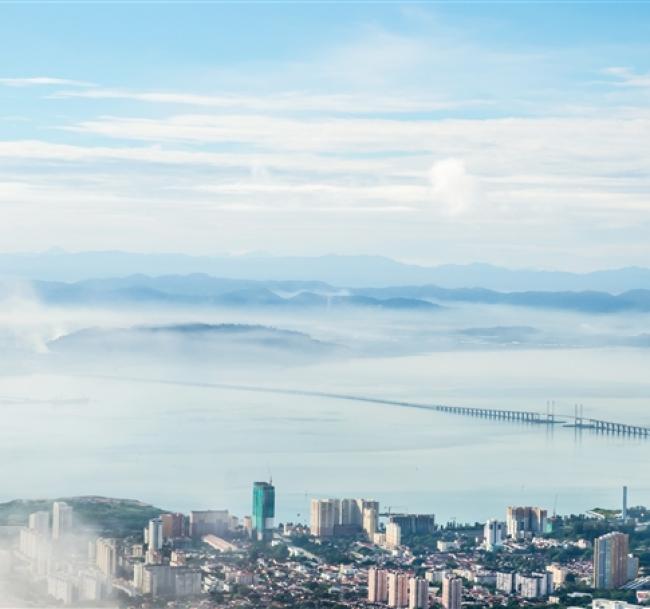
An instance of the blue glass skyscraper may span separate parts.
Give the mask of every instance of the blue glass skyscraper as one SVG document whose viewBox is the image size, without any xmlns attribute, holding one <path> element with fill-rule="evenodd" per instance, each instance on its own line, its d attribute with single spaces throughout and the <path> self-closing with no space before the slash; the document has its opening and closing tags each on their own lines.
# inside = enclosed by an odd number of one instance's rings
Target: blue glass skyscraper
<svg viewBox="0 0 650 609">
<path fill-rule="evenodd" d="M 252 532 L 254 537 L 260 541 L 268 541 L 272 536 L 272 532 L 274 527 L 275 507 L 275 487 L 269 482 L 254 482 L 253 491 L 252 526 Z"/>
</svg>

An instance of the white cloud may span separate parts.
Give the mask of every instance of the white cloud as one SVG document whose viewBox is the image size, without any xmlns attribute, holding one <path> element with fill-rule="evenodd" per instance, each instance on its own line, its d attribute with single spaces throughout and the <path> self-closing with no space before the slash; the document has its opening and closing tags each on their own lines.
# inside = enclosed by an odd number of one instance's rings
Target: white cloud
<svg viewBox="0 0 650 609">
<path fill-rule="evenodd" d="M 468 212 L 478 204 L 482 197 L 478 179 L 468 173 L 462 160 L 454 158 L 450 158 L 435 162 L 429 172 L 434 202 L 442 206 L 445 213 L 452 216 L 456 216 Z"/>
<path fill-rule="evenodd" d="M 618 84 L 622 86 L 642 88 L 650 88 L 650 72 L 644 73 L 638 73 L 627 67 L 610 67 L 604 70 L 604 73 L 618 79 Z"/>
<path fill-rule="evenodd" d="M 92 83 L 68 79 L 48 77 L 23 77 L 19 78 L 0 78 L 0 84 L 5 86 L 16 87 L 45 86 L 69 86 L 88 87 L 93 86 Z"/>
<path fill-rule="evenodd" d="M 353 113 L 358 114 L 388 112 L 400 113 L 431 112 L 456 108 L 484 105 L 488 103 L 480 100 L 467 100 L 455 101 L 418 96 L 395 96 L 386 94 L 372 95 L 348 94 L 317 94 L 301 91 L 278 93 L 274 95 L 245 96 L 237 94 L 205 95 L 182 92 L 136 91 L 95 87 L 82 90 L 58 91 L 49 96 L 55 98 L 117 99 L 159 104 L 184 105 L 229 110 L 260 112 L 320 112 Z"/>
</svg>

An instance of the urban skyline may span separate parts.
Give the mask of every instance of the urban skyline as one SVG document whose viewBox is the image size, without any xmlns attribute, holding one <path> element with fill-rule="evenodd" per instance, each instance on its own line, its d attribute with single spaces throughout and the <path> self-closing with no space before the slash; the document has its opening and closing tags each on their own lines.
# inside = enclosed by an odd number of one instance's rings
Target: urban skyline
<svg viewBox="0 0 650 609">
<path fill-rule="evenodd" d="M 42 594 L 68 606 L 78 602 L 101 601 L 123 595 L 128 607 L 140 606 L 138 599 L 187 599 L 189 608 L 194 599 L 212 600 L 217 608 L 233 590 L 254 590 L 262 584 L 256 573 L 257 552 L 270 552 L 279 564 L 297 557 L 324 564 L 315 552 L 319 543 L 342 543 L 371 552 L 378 562 L 369 564 L 359 555 L 348 568 L 364 585 L 355 585 L 349 600 L 350 607 L 384 606 L 396 609 L 428 609 L 439 605 L 443 609 L 460 609 L 465 597 L 490 592 L 532 603 L 552 602 L 578 577 L 602 595 L 619 589 L 642 590 L 650 577 L 638 577 L 641 559 L 630 552 L 630 535 L 616 530 L 641 531 L 649 524 L 637 515 L 638 507 L 631 518 L 627 512 L 627 487 L 623 487 L 621 510 L 593 511 L 580 517 L 554 515 L 547 520 L 545 508 L 512 506 L 504 508 L 504 521 L 490 519 L 485 524 L 436 526 L 434 515 L 381 511 L 378 501 L 365 499 L 313 499 L 310 528 L 298 523 L 273 524 L 270 519 L 275 510 L 275 488 L 268 482 L 252 483 L 252 516 L 235 517 L 226 509 L 193 511 L 188 515 L 163 512 L 149 520 L 139 534 L 112 537 L 88 533 L 71 505 L 59 500 L 51 503 L 51 511 L 41 510 L 28 514 L 14 551 L 0 553 L 1 570 L 22 579 L 26 571 L 43 583 Z M 594 537 L 593 544 L 586 538 L 569 537 L 572 546 L 593 557 L 587 561 L 539 559 L 525 567 L 504 566 L 520 553 L 539 552 L 557 547 L 557 535 L 580 522 L 593 522 L 595 532 L 609 527 L 609 532 Z M 235 557 L 253 543 L 252 570 L 226 569 L 213 571 L 217 556 Z M 434 544 L 423 554 L 440 566 L 423 570 L 413 551 L 424 542 Z M 594 598 L 592 609 L 617 609 L 604 598 Z M 501 568 L 490 566 L 491 556 L 506 559 Z M 466 555 L 470 558 L 463 567 L 448 566 Z M 635 609 L 636 605 L 625 604 L 618 609 Z M 214 552 L 206 560 L 205 547 Z M 296 563 L 305 575 L 305 563 Z M 480 539 L 472 537 L 473 531 L 480 531 Z"/>
</svg>

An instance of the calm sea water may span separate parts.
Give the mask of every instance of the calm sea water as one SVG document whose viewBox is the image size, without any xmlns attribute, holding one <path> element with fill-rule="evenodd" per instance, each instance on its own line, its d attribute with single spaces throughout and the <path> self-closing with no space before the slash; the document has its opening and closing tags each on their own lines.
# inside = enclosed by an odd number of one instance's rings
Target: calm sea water
<svg viewBox="0 0 650 609">
<path fill-rule="evenodd" d="M 205 387 L 54 374 L 25 374 L 0 378 L 0 406 L 4 415 L 0 433 L 0 499 L 94 494 L 142 499 L 168 509 L 228 508 L 240 516 L 249 513 L 251 481 L 272 477 L 276 485 L 278 520 L 306 520 L 311 496 L 362 496 L 375 498 L 396 510 L 435 512 L 440 522 L 453 518 L 463 521 L 503 515 L 508 504 L 536 504 L 564 513 L 620 504 L 620 486 L 629 485 L 631 504 L 650 504 L 650 441 L 598 435 L 574 429 L 492 421 L 371 403 L 227 390 Z M 586 415 L 650 425 L 650 382 L 647 352 L 639 350 L 557 350 L 436 353 L 424 356 L 328 363 L 301 368 L 231 372 L 204 368 L 193 373 L 192 379 L 208 382 L 228 382 L 336 392 L 437 403 L 546 410 L 547 401 L 555 399 L 557 411 L 572 412 L 574 403 L 583 403 Z M 117 376 L 187 381 L 189 372 L 121 369 L 118 365 L 109 372 Z"/>
</svg>

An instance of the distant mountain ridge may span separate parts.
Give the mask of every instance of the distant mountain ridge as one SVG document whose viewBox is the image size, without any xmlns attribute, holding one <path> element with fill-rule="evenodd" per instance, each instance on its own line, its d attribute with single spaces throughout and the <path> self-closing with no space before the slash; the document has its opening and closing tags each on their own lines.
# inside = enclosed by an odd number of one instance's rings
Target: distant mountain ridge
<svg viewBox="0 0 650 609">
<path fill-rule="evenodd" d="M 99 305 L 141 304 L 182 305 L 192 306 L 313 308 L 318 307 L 369 307 L 387 309 L 400 309 L 435 310 L 441 307 L 424 299 L 407 297 L 397 294 L 379 298 L 333 287 L 321 282 L 269 282 L 223 279 L 195 274 L 190 276 L 173 276 L 151 277 L 140 275 L 111 279 L 96 279 L 72 283 L 36 281 L 32 283 L 33 290 L 42 301 L 49 304 L 68 305 L 72 304 Z"/>
<path fill-rule="evenodd" d="M 74 283 L 48 282 L 32 282 L 32 291 L 43 303 L 53 305 L 112 306 L 159 305 L 250 308 L 303 309 L 354 307 L 390 311 L 416 311 L 432 313 L 451 303 L 502 305 L 595 313 L 650 312 L 650 290 L 632 290 L 619 294 L 591 291 L 549 291 L 499 292 L 482 288 L 445 288 L 433 285 L 374 288 L 342 288 L 321 282 L 277 282 L 224 279 L 195 274 L 191 276 L 171 276 L 151 277 L 140 275 L 114 279 L 96 279 Z M 11 292 L 11 288 L 4 286 L 5 295 Z M 0 283 L 0 298 L 4 288 Z"/>
<path fill-rule="evenodd" d="M 431 284 L 446 288 L 479 287 L 499 291 L 598 291 L 616 293 L 637 289 L 650 289 L 650 268 L 631 267 L 582 273 L 528 269 L 509 269 L 482 263 L 460 265 L 422 266 L 404 263 L 380 256 L 330 255 L 312 257 L 251 255 L 247 256 L 193 256 L 182 254 L 146 254 L 111 251 L 70 253 L 58 250 L 29 254 L 0 254 L 0 277 L 56 281 L 78 281 L 96 278 L 120 277 L 139 273 L 147 275 L 184 275 L 203 274 L 236 280 L 323 282 L 328 284 L 361 287 L 383 287 Z"/>
</svg>

